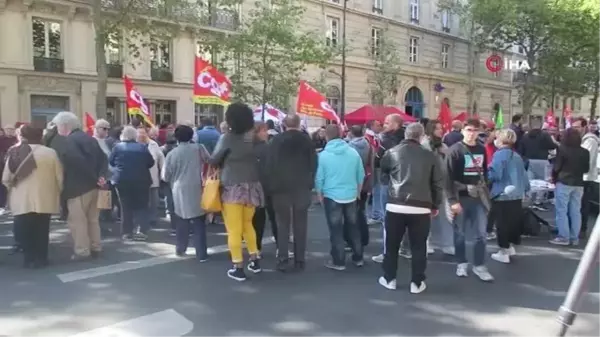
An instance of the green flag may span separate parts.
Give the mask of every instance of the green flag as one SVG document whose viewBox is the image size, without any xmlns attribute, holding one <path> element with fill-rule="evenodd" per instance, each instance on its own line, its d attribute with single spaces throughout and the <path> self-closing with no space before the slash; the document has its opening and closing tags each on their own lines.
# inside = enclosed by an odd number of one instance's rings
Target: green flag
<svg viewBox="0 0 600 337">
<path fill-rule="evenodd" d="M 501 106 L 499 106 L 498 108 L 497 115 L 496 113 L 494 124 L 495 122 L 495 127 L 497 130 L 503 128 L 503 114 Z"/>
</svg>

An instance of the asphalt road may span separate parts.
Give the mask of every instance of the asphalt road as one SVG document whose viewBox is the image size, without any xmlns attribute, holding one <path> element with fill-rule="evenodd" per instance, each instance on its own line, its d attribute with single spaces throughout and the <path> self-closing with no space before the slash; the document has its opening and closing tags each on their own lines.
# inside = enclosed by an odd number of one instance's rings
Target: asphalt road
<svg viewBox="0 0 600 337">
<path fill-rule="evenodd" d="M 229 265 L 222 226 L 210 226 L 209 245 L 214 252 L 209 262 L 201 264 L 192 259 L 174 258 L 174 240 L 165 229 L 154 229 L 148 243 L 124 243 L 115 238 L 106 238 L 102 257 L 97 261 L 70 262 L 71 246 L 68 231 L 60 221 L 53 224 L 50 254 L 53 265 L 43 270 L 23 270 L 19 256 L 8 256 L 8 249 L 12 240 L 8 217 L 0 227 L 0 336 L 89 336 L 278 335 L 370 335 L 374 336 L 551 335 L 557 330 L 556 311 L 563 300 L 582 251 L 578 249 L 547 246 L 548 235 L 526 239 L 513 264 L 507 266 L 490 260 L 488 265 L 496 280 L 491 284 L 482 283 L 474 277 L 459 279 L 454 274 L 454 264 L 440 253 L 431 256 L 428 268 L 428 290 L 418 295 L 409 294 L 409 264 L 405 259 L 400 262 L 398 290 L 394 292 L 379 286 L 380 266 L 371 262 L 361 269 L 350 268 L 341 273 L 323 268 L 329 249 L 328 234 L 322 211 L 318 207 L 310 213 L 308 268 L 302 273 L 284 274 L 273 272 L 275 245 L 266 243 L 263 264 L 264 272 L 241 284 L 229 279 L 225 273 Z M 589 282 L 591 291 L 586 295 L 571 335 L 596 336 L 600 335 L 598 272 L 596 268 Z M 366 252 L 370 256 L 379 254 L 381 228 L 371 227 L 372 241 Z"/>
</svg>

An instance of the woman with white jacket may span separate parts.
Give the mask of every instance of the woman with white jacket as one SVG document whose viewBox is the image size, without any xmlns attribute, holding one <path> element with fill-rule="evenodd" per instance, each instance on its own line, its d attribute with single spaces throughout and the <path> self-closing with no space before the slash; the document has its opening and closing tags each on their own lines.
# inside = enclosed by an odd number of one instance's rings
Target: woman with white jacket
<svg viewBox="0 0 600 337">
<path fill-rule="evenodd" d="M 148 211 L 148 219 L 151 227 L 155 227 L 158 220 L 158 210 L 160 195 L 159 197 L 160 177 L 160 173 L 164 165 L 165 159 L 164 155 L 158 144 L 150 138 L 145 128 L 138 128 L 137 139 L 138 143 L 147 144 L 149 152 L 150 152 L 154 160 L 154 165 L 149 169 L 152 180 L 152 183 L 150 189 Z"/>
</svg>

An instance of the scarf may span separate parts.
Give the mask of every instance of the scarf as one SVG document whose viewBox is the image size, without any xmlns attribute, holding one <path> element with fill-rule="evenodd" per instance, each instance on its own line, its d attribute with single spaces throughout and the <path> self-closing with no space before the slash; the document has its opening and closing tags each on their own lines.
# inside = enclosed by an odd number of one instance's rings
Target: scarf
<svg viewBox="0 0 600 337">
<path fill-rule="evenodd" d="M 32 154 L 32 149 L 30 145 L 23 141 L 21 144 L 11 147 L 8 151 L 8 167 L 10 171 L 14 176 L 12 180 L 12 185 L 15 186 L 20 181 L 28 177 L 38 167 Z"/>
</svg>

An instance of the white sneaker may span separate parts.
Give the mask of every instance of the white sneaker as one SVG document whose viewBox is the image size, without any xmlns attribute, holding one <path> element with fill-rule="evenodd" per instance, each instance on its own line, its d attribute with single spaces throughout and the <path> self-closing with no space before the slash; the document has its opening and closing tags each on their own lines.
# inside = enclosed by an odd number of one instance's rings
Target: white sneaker
<svg viewBox="0 0 600 337">
<path fill-rule="evenodd" d="M 426 285 L 424 281 L 422 281 L 419 287 L 413 282 L 411 282 L 410 287 L 410 292 L 413 294 L 417 294 L 422 292 L 426 289 Z"/>
<path fill-rule="evenodd" d="M 443 247 L 442 250 L 443 254 L 448 255 L 454 256 L 455 254 L 455 248 L 453 247 Z"/>
<path fill-rule="evenodd" d="M 435 251 L 433 247 L 431 246 L 430 245 L 428 241 L 427 244 L 427 254 L 431 254 L 435 253 Z"/>
<path fill-rule="evenodd" d="M 486 282 L 490 282 L 494 280 L 493 276 L 490 274 L 486 266 L 482 265 L 483 266 L 477 266 L 473 267 L 473 273 L 479 277 L 482 281 Z"/>
<path fill-rule="evenodd" d="M 509 249 L 501 249 L 496 253 L 492 254 L 491 257 L 492 259 L 502 263 L 506 263 L 506 264 L 510 263 L 510 254 L 508 250 Z"/>
<path fill-rule="evenodd" d="M 381 276 L 378 281 L 380 285 L 390 290 L 396 290 L 397 285 L 396 283 L 396 279 L 394 279 L 389 282 L 387 282 L 385 278 L 382 276 Z"/>
<path fill-rule="evenodd" d="M 400 249 L 398 253 L 399 256 L 408 259 L 412 259 L 412 253 L 408 250 L 404 250 Z"/>
<path fill-rule="evenodd" d="M 459 277 L 468 277 L 468 270 L 469 264 L 467 263 L 461 263 L 457 265 L 456 274 Z"/>
<path fill-rule="evenodd" d="M 372 261 L 376 263 L 383 263 L 384 258 L 384 254 L 380 254 L 372 257 Z"/>
<path fill-rule="evenodd" d="M 509 256 L 515 256 L 517 254 L 515 249 L 514 245 L 511 244 L 507 251 L 508 251 Z"/>
</svg>

